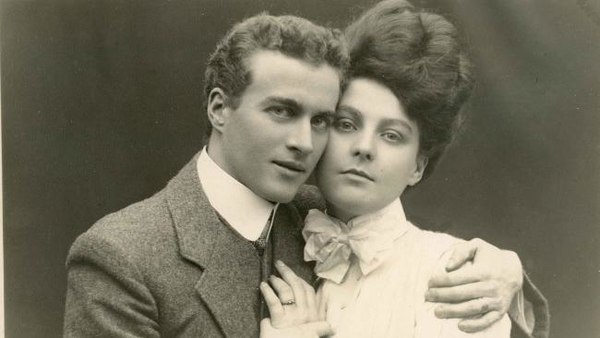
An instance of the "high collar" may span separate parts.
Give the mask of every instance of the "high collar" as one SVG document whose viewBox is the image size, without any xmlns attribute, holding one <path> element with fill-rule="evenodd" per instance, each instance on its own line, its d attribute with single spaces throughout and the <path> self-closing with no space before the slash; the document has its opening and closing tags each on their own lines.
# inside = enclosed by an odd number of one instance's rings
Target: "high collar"
<svg viewBox="0 0 600 338">
<path fill-rule="evenodd" d="M 315 272 L 319 277 L 328 279 L 338 284 L 342 282 L 350 269 L 352 255 L 356 256 L 363 275 L 367 275 L 387 260 L 392 251 L 395 241 L 406 233 L 409 228 L 400 200 L 398 199 L 389 205 L 375 212 L 356 217 L 345 223 L 338 219 L 327 215 L 316 209 L 310 210 L 305 220 L 305 226 L 303 230 L 303 235 L 306 241 L 304 255 L 305 261 L 316 261 Z"/>
<path fill-rule="evenodd" d="M 355 217 L 351 219 L 346 223 L 327 213 L 327 210 L 325 213 L 333 220 L 346 232 L 352 229 L 357 230 L 361 228 L 369 227 L 374 222 L 380 223 L 382 222 L 395 225 L 395 230 L 399 230 L 402 232 L 408 228 L 407 220 L 400 199 L 398 198 L 383 208 L 373 212 Z"/>
<path fill-rule="evenodd" d="M 196 166 L 199 178 L 205 193 L 212 207 L 240 234 L 247 239 L 253 241 L 259 238 L 275 206 L 276 205 L 258 196 L 247 187 L 238 181 L 221 168 L 208 154 L 205 147 L 198 158 Z"/>
</svg>

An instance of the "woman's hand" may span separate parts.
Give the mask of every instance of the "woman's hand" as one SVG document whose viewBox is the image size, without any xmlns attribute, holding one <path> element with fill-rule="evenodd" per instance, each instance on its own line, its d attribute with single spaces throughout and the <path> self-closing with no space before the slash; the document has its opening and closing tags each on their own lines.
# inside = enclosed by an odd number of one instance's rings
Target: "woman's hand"
<svg viewBox="0 0 600 338">
<path fill-rule="evenodd" d="M 326 321 L 313 322 L 287 328 L 279 329 L 273 327 L 269 318 L 266 318 L 261 321 L 260 330 L 260 338 L 314 338 L 330 336 L 334 334 L 334 332 Z"/>
<path fill-rule="evenodd" d="M 515 295 L 521 289 L 523 278 L 522 266 L 518 255 L 512 251 L 502 250 L 480 239 L 473 240 L 456 245 L 446 266 L 446 271 L 433 275 L 429 282 L 429 289 L 426 294 L 426 301 L 444 303 L 437 306 L 435 310 L 436 316 L 440 318 L 463 318 L 458 327 L 464 332 L 476 332 L 487 328 L 503 317 L 508 310 Z"/>
<path fill-rule="evenodd" d="M 271 315 L 270 324 L 273 328 L 280 329 L 287 328 L 321 320 L 318 313 L 315 290 L 309 284 L 299 277 L 288 267 L 282 261 L 277 261 L 275 265 L 282 278 L 274 276 L 269 277 L 270 286 L 264 282 L 261 283 L 260 288 L 265 300 Z"/>
</svg>

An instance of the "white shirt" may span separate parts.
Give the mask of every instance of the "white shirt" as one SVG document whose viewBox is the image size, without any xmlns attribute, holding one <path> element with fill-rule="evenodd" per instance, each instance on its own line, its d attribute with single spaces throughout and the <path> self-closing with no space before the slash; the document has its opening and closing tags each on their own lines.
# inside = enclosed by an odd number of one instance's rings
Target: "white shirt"
<svg viewBox="0 0 600 338">
<path fill-rule="evenodd" d="M 399 200 L 377 212 L 379 217 L 360 216 L 360 226 L 365 226 L 365 221 L 392 222 L 401 230 L 402 234 L 396 237 L 392 246 L 385 255 L 384 261 L 374 270 L 364 275 L 354 255 L 344 280 L 339 284 L 325 278 L 318 291 L 319 307 L 323 314 L 336 332 L 335 338 L 362 337 L 412 337 L 421 338 L 478 337 L 501 338 L 510 336 L 511 324 L 507 315 L 487 330 L 474 334 L 468 334 L 459 330 L 457 326 L 458 320 L 437 319 L 434 314 L 434 304 L 425 302 L 424 296 L 430 276 L 438 269 L 443 269 L 449 256 L 448 251 L 452 245 L 460 240 L 449 235 L 421 230 L 406 220 Z M 404 220 L 397 224 L 400 214 Z"/>
<path fill-rule="evenodd" d="M 197 172 L 204 191 L 211 206 L 240 234 L 245 238 L 251 241 L 257 240 L 263 231 L 272 212 L 276 205 L 258 196 L 247 187 L 228 174 L 216 163 L 210 157 L 204 147 L 197 161 Z"/>
</svg>

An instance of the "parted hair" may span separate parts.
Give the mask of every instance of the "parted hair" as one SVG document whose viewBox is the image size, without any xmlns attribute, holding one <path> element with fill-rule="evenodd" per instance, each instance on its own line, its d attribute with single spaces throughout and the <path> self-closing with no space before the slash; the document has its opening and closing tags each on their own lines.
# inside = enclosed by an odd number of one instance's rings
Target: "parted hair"
<svg viewBox="0 0 600 338">
<path fill-rule="evenodd" d="M 349 79 L 361 77 L 372 79 L 389 88 L 400 101 L 409 117 L 416 122 L 420 133 L 419 152 L 429 160 L 422 178 L 428 177 L 455 135 L 462 118 L 460 113 L 461 107 L 470 95 L 474 83 L 471 70 L 471 65 L 460 44 L 455 26 L 442 16 L 420 10 L 403 0 L 387 0 L 379 3 L 364 13 L 346 29 L 345 33 L 350 53 Z"/>
<path fill-rule="evenodd" d="M 205 110 L 208 102 L 208 96 L 212 89 L 217 87 L 222 89 L 227 97 L 226 104 L 234 108 L 239 104 L 239 99 L 245 89 L 251 82 L 251 73 L 247 66 L 246 61 L 256 50 L 269 50 L 278 51 L 285 55 L 304 61 L 316 66 L 327 64 L 338 70 L 342 80 L 349 63 L 349 57 L 344 38 L 341 30 L 331 29 L 317 25 L 308 20 L 299 17 L 287 15 L 281 16 L 272 16 L 262 12 L 235 25 L 218 44 L 216 49 L 209 59 L 205 74 L 204 90 Z M 207 123 L 207 135 L 211 133 L 211 124 Z"/>
</svg>

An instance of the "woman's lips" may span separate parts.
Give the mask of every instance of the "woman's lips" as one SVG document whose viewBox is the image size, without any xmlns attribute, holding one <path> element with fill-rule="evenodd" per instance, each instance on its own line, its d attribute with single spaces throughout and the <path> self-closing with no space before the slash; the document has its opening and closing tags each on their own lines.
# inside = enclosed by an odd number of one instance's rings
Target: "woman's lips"
<svg viewBox="0 0 600 338">
<path fill-rule="evenodd" d="M 374 182 L 374 177 L 373 179 L 370 175 L 363 171 L 358 169 L 357 169 L 354 168 L 343 171 L 342 170 L 342 174 L 350 174 L 365 178 L 366 179 Z"/>
</svg>

